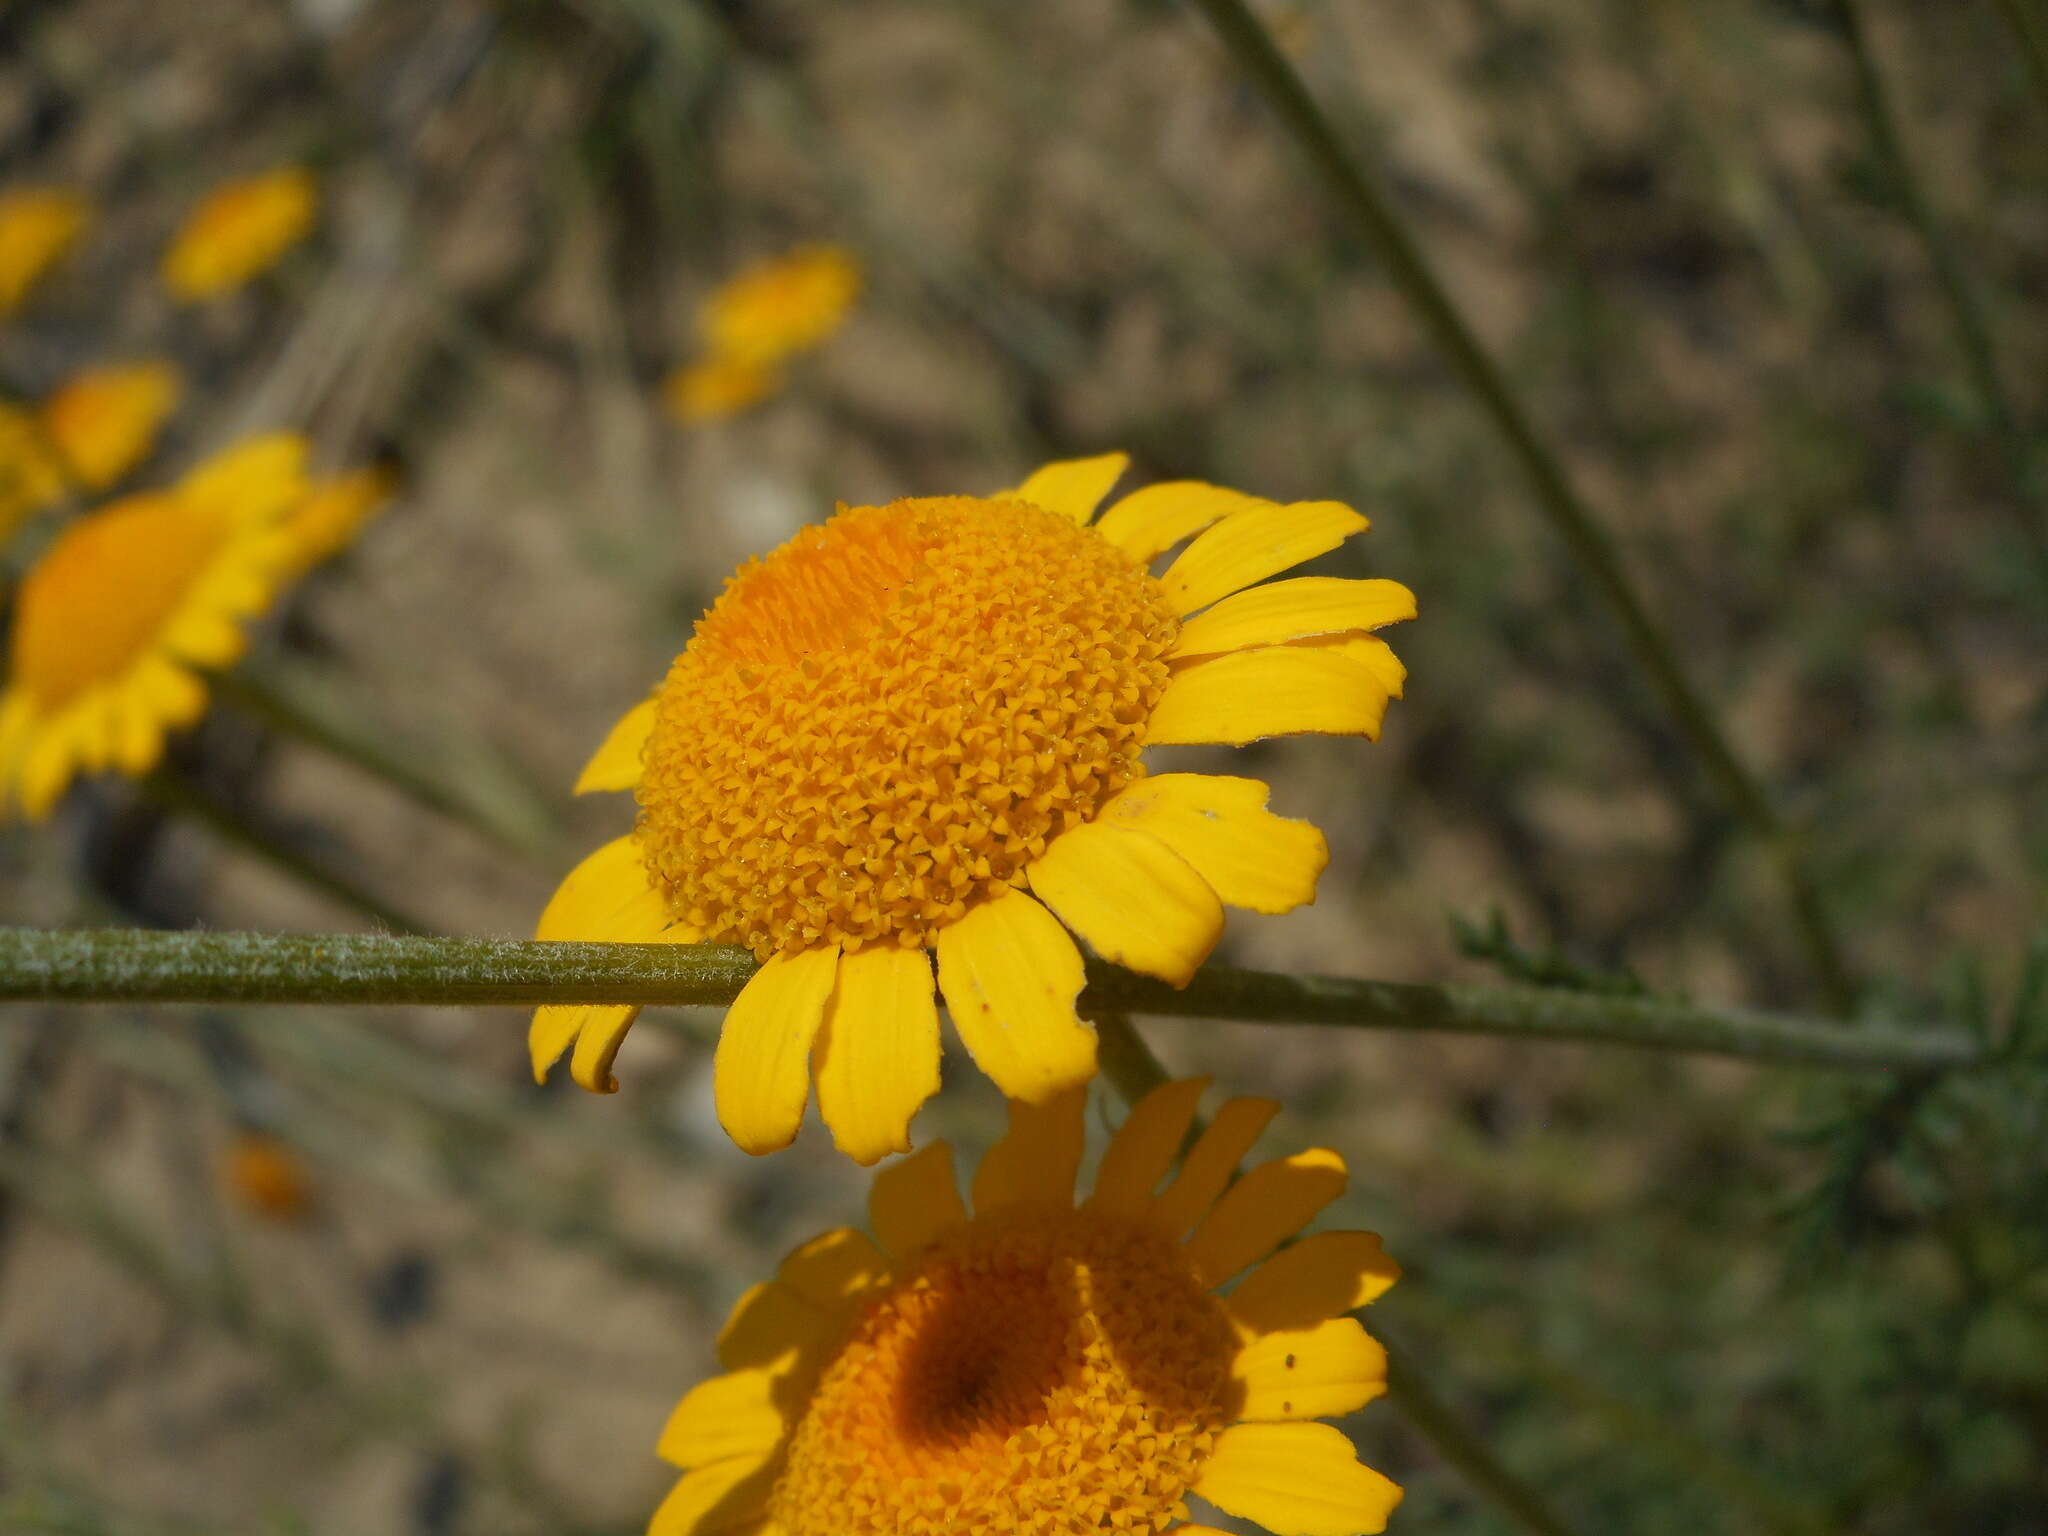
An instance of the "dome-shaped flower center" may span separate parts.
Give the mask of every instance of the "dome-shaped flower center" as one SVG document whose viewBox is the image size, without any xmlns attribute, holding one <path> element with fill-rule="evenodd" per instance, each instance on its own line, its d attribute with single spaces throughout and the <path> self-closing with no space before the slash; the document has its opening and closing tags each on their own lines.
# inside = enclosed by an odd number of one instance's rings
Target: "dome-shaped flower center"
<svg viewBox="0 0 2048 1536">
<path fill-rule="evenodd" d="M 1157 581 L 1095 533 L 1022 501 L 933 497 L 847 510 L 740 570 L 702 621 L 662 687 L 639 790 L 639 847 L 674 912 L 712 940 L 742 944 L 764 959 L 779 950 L 885 941 L 914 946 L 1013 883 L 1058 833 L 1087 820 L 1137 773 L 1145 723 L 1164 689 L 1177 620 Z"/>
<path fill-rule="evenodd" d="M 983 1532 L 1157 1531 L 1186 1516 L 1183 1497 L 1238 1404 L 1230 1367 L 1237 1342 L 1223 1309 L 1197 1282 L 1179 1246 L 1152 1228 L 1074 1210 L 1018 1207 L 957 1229 L 928 1250 L 917 1268 L 870 1306 L 822 1377 L 793 1434 L 770 1503 L 771 1518 L 789 1536 L 971 1536 Z"/>
<path fill-rule="evenodd" d="M 90 687 L 112 680 L 138 659 L 231 534 L 231 524 L 216 510 L 168 496 L 136 496 L 76 521 L 59 536 L 21 583 L 15 616 L 12 661 L 13 680 L 45 708 L 60 706 Z"/>
</svg>

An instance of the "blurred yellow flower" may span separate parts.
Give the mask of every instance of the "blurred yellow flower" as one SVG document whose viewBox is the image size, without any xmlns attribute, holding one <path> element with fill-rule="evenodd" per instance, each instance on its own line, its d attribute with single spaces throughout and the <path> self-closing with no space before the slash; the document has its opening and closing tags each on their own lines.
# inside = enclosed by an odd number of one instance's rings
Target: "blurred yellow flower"
<svg viewBox="0 0 2048 1536">
<path fill-rule="evenodd" d="M 274 1135 L 255 1131 L 239 1131 L 229 1148 L 223 1170 L 225 1185 L 238 1203 L 254 1214 L 273 1221 L 288 1222 L 300 1220 L 311 1211 L 315 1195 L 311 1178 L 295 1150 Z"/>
<path fill-rule="evenodd" d="M 40 414 L 43 430 L 67 478 L 89 490 L 103 490 L 120 480 L 147 455 L 182 393 L 182 377 L 175 366 L 163 360 L 89 370 L 73 378 L 43 404 Z"/>
<path fill-rule="evenodd" d="M 62 498 L 66 490 L 65 480 L 39 419 L 31 413 L 0 400 L 0 542 L 10 537 L 25 519 Z"/>
<path fill-rule="evenodd" d="M 698 310 L 698 330 L 706 353 L 717 359 L 772 363 L 817 346 L 839 329 L 859 292 L 862 274 L 856 257 L 843 247 L 813 244 L 748 265 L 714 291 Z"/>
<path fill-rule="evenodd" d="M 353 544 L 365 526 L 389 505 L 399 485 L 397 471 L 386 465 L 371 465 L 315 484 L 304 502 L 291 517 L 288 525 L 296 543 L 299 568 L 306 569 L 327 559 Z"/>
<path fill-rule="evenodd" d="M 783 377 L 775 366 L 741 359 L 714 357 L 674 370 L 663 389 L 671 412 L 687 425 L 733 416 L 751 408 L 780 389 Z"/>
<path fill-rule="evenodd" d="M 62 189 L 26 188 L 0 194 L 0 319 L 14 313 L 39 279 L 68 251 L 85 227 L 91 210 L 83 197 Z"/>
<path fill-rule="evenodd" d="M 1284 505 L 1196 481 L 1151 485 L 1093 516 L 1128 462 L 1121 454 L 1045 466 L 1013 491 L 846 509 L 737 571 L 656 694 L 623 717 L 584 772 L 577 790 L 636 790 L 638 825 L 575 868 L 540 917 L 539 939 L 734 943 L 765 961 L 726 1016 L 715 1064 L 719 1118 L 740 1147 L 760 1154 L 788 1144 L 804 1116 L 814 1053 L 819 1107 L 839 1146 L 863 1164 L 907 1147 L 909 1120 L 938 1085 L 939 1037 L 933 974 L 966 1047 L 1007 1096 L 1037 1103 L 1094 1071 L 1095 1035 L 1076 1014 L 1083 960 L 1069 929 L 1106 959 L 1184 986 L 1220 936 L 1224 904 L 1277 913 L 1310 901 L 1328 852 L 1316 828 L 1269 813 L 1262 782 L 1187 772 L 1146 777 L 1143 748 L 1315 732 L 1374 737 L 1405 670 L 1373 630 L 1413 615 L 1414 596 L 1397 582 L 1314 577 L 1257 585 L 1365 530 L 1366 518 L 1333 501 Z M 587 1089 L 610 1090 L 612 1059 L 637 1009 L 599 1005 L 541 1007 L 529 1036 L 537 1076 L 573 1047 L 572 1074 Z M 1157 577 L 1153 560 L 1186 539 L 1186 549 Z"/>
<path fill-rule="evenodd" d="M 268 609 L 298 566 L 290 515 L 306 499 L 306 443 L 294 435 L 255 438 L 201 465 L 171 489 L 126 497 L 70 523 L 25 576 L 17 592 L 6 686 L 0 693 L 0 813 L 17 809 L 32 820 L 46 816 L 76 774 L 110 769 L 140 777 L 159 761 L 166 731 L 189 725 L 203 713 L 208 695 L 199 672 L 236 661 L 246 647 L 245 625 Z"/>
<path fill-rule="evenodd" d="M 231 182 L 216 188 L 193 209 L 163 259 L 162 278 L 173 296 L 190 301 L 212 297 L 239 287 L 270 268 L 311 231 L 317 209 L 317 187 L 312 172 L 302 167 L 284 167 L 262 175 Z"/>
<path fill-rule="evenodd" d="M 1283 1536 L 1355 1536 L 1383 1531 L 1402 1490 L 1360 1462 L 1346 1436 L 1321 1420 L 1352 1413 L 1386 1391 L 1386 1352 L 1347 1314 L 1381 1296 L 1400 1276 L 1373 1233 L 1324 1231 L 1280 1248 L 1345 1189 L 1346 1167 L 1335 1151 L 1311 1150 L 1231 1176 L 1277 1106 L 1245 1098 L 1226 1102 L 1163 1191 L 1154 1193 L 1192 1126 L 1202 1082 L 1166 1083 L 1138 1104 L 1105 1152 L 1092 1196 L 1075 1206 L 1075 1181 L 1083 1150 L 1083 1091 L 1070 1090 L 1037 1107 L 1012 1102 L 1010 1130 L 975 1173 L 970 1216 L 942 1141 L 878 1174 L 869 1201 L 870 1236 L 842 1228 L 797 1248 L 772 1280 L 744 1294 L 717 1341 L 724 1372 L 684 1396 L 660 1436 L 658 1454 L 685 1471 L 650 1523 L 649 1536 L 747 1531 L 782 1536 L 1081 1536 L 1098 1531 L 1216 1533 L 1187 1523 L 1189 1495 Z M 1214 1289 L 1250 1269 L 1226 1299 Z"/>
</svg>

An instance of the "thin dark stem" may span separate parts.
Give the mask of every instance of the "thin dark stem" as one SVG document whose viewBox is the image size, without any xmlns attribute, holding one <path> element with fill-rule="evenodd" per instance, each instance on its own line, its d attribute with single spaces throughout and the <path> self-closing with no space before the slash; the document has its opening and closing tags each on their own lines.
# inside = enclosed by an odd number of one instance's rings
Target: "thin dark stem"
<svg viewBox="0 0 2048 1536">
<path fill-rule="evenodd" d="M 1804 872 L 1794 838 L 1759 781 L 1738 757 L 1709 702 L 1690 679 L 1675 649 L 1637 593 L 1612 537 L 1573 487 L 1561 464 L 1542 440 L 1504 372 L 1477 337 L 1374 176 L 1344 143 L 1262 25 L 1242 0 L 1195 0 L 1238 63 L 1300 146 L 1338 204 L 1370 243 L 1396 286 L 1468 388 L 1477 396 L 1525 475 L 1541 510 L 1609 607 L 1627 643 L 1723 798 L 1753 832 L 1773 846 L 1809 957 L 1830 1009 L 1846 1014 L 1854 1004 L 1854 989 L 1815 888 Z"/>
<path fill-rule="evenodd" d="M 721 947 L 373 936 L 0 928 L 0 1000 L 478 1006 L 550 1003 L 729 1004 L 757 968 L 747 951 Z M 1899 1071 L 1969 1068 L 1989 1064 L 1987 1049 L 1961 1030 L 1939 1027 L 1842 1029 L 1832 1021 L 1652 999 L 1522 987 L 1442 986 L 1206 967 L 1183 990 L 1109 965 L 1094 964 L 1081 1003 L 1089 1017 L 1131 1013 L 1269 1023 L 1486 1035 L 1533 1042 L 1596 1042 L 1818 1067 Z"/>
</svg>

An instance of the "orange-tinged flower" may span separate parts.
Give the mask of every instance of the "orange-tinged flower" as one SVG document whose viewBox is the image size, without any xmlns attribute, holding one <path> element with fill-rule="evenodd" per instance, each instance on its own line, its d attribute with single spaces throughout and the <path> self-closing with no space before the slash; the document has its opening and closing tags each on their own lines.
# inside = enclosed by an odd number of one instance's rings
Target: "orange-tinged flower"
<svg viewBox="0 0 2048 1536">
<path fill-rule="evenodd" d="M 226 1185 L 238 1202 L 254 1214 L 274 1221 L 289 1222 L 303 1218 L 312 1208 L 314 1197 L 313 1181 L 295 1150 L 277 1137 L 263 1132 L 245 1131 L 237 1134 L 229 1148 L 223 1169 Z"/>
<path fill-rule="evenodd" d="M 674 370 L 664 387 L 664 396 L 669 409 L 682 423 L 693 424 L 722 419 L 745 412 L 780 390 L 783 380 L 777 366 L 738 358 L 714 357 Z"/>
<path fill-rule="evenodd" d="M 268 608 L 294 571 L 296 546 L 287 517 L 306 497 L 304 440 L 280 434 L 250 441 L 203 464 L 172 489 L 130 496 L 84 516 L 67 526 L 23 579 L 17 592 L 6 686 L 0 693 L 0 813 L 15 807 L 33 820 L 47 814 L 76 773 L 114 769 L 138 777 L 160 758 L 165 731 L 189 725 L 203 713 L 208 693 L 199 673 L 236 661 L 246 646 L 245 625 Z"/>
<path fill-rule="evenodd" d="M 162 426 L 176 406 L 182 390 L 182 378 L 174 364 L 159 360 L 90 370 L 73 378 L 46 401 L 39 412 L 42 428 L 68 479 L 90 490 L 105 490 L 127 475 L 151 450 Z"/>
<path fill-rule="evenodd" d="M 1008 1096 L 1036 1103 L 1092 1074 L 1096 1039 L 1075 1012 L 1084 967 L 1071 930 L 1106 959 L 1184 986 L 1220 936 L 1223 904 L 1280 913 L 1311 900 L 1328 851 L 1316 828 L 1270 814 L 1261 782 L 1185 772 L 1146 776 L 1144 748 L 1312 732 L 1375 736 L 1404 669 L 1372 630 L 1413 615 L 1413 595 L 1396 582 L 1313 577 L 1259 584 L 1366 529 L 1366 519 L 1332 501 L 1282 505 L 1200 482 L 1142 488 L 1090 520 L 1128 461 L 1110 456 L 1047 465 L 1014 490 L 988 497 L 921 498 L 840 511 L 734 575 L 655 695 L 625 716 L 582 774 L 578 791 L 635 789 L 638 824 L 572 871 L 539 920 L 538 938 L 744 944 L 765 962 L 727 1013 L 714 1069 L 720 1120 L 739 1146 L 759 1154 L 788 1144 L 803 1119 L 814 1057 L 820 1109 L 839 1146 L 864 1164 L 907 1147 L 909 1119 L 938 1085 L 939 1032 L 933 978 L 970 1053 Z M 537 1075 L 571 1049 L 576 1080 L 604 1092 L 632 1006 L 542 1007 L 529 1035 Z M 1186 547 L 1158 577 L 1152 561 L 1186 539 Z"/>
<path fill-rule="evenodd" d="M 0 319 L 13 314 L 43 275 L 67 253 L 82 232 L 91 213 L 87 201 L 76 193 L 55 188 L 24 188 L 0 194 Z"/>
<path fill-rule="evenodd" d="M 1386 1391 L 1386 1353 L 1348 1314 L 1384 1293 L 1400 1273 L 1369 1232 L 1322 1232 L 1280 1248 L 1345 1188 L 1346 1168 L 1336 1152 L 1315 1149 L 1231 1175 L 1276 1110 L 1271 1100 L 1226 1102 L 1165 1189 L 1154 1192 L 1192 1126 L 1202 1082 L 1166 1083 L 1138 1104 L 1105 1153 L 1092 1195 L 1075 1205 L 1085 1092 L 1071 1089 L 1035 1106 L 1012 1101 L 1010 1131 L 976 1170 L 970 1215 L 957 1190 L 949 1146 L 938 1142 L 877 1174 L 868 1207 L 872 1237 L 846 1228 L 808 1242 L 740 1300 L 718 1341 L 723 1373 L 685 1395 L 662 1432 L 658 1452 L 685 1472 L 650 1523 L 649 1536 L 961 1536 L 1207 1530 L 1186 1524 L 1190 1494 L 1283 1536 L 1356 1536 L 1383 1530 L 1402 1490 L 1360 1462 L 1343 1434 L 1318 1420 L 1353 1412 Z M 1214 1289 L 1250 1269 L 1226 1299 Z"/>
<path fill-rule="evenodd" d="M 698 329 L 706 354 L 719 361 L 771 364 L 818 345 L 839 329 L 859 292 L 862 274 L 857 258 L 843 247 L 811 244 L 750 264 L 718 287 L 699 308 Z"/>
<path fill-rule="evenodd" d="M 194 207 L 163 259 L 162 278 L 172 295 L 189 301 L 208 298 L 236 289 L 269 269 L 311 231 L 317 209 L 317 186 L 311 171 L 293 166 L 221 185 Z"/>
</svg>

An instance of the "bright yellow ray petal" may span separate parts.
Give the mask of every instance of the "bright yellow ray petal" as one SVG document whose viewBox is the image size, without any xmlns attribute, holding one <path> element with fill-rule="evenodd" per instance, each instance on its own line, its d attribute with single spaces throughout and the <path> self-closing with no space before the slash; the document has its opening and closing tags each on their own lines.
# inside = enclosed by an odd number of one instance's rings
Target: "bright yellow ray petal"
<svg viewBox="0 0 2048 1536">
<path fill-rule="evenodd" d="M 957 1185 L 950 1143 L 932 1142 L 908 1157 L 881 1170 L 874 1178 L 868 1201 L 869 1223 L 881 1247 L 900 1264 L 923 1250 L 938 1233 L 967 1215 Z"/>
<path fill-rule="evenodd" d="M 1197 657 L 1325 635 L 1362 632 L 1416 617 L 1415 595 L 1405 586 L 1392 580 L 1303 577 L 1258 585 L 1229 596 L 1184 623 L 1170 655 L 1176 658 Z"/>
<path fill-rule="evenodd" d="M 1243 1347 L 1233 1366 L 1234 1375 L 1243 1383 L 1244 1398 L 1238 1417 L 1249 1422 L 1335 1418 L 1355 1411 L 1386 1392 L 1387 1355 L 1354 1318 L 1336 1318 L 1310 1328 L 1263 1335 Z"/>
<path fill-rule="evenodd" d="M 688 942 L 693 936 L 675 922 L 648 878 L 634 839 L 629 835 L 604 845 L 580 862 L 561 883 L 536 924 L 536 938 L 545 941 Z M 619 1045 L 639 1013 L 637 1005 L 546 1005 L 536 1009 L 529 1031 L 529 1052 L 536 1081 L 542 1081 L 573 1042 L 577 1050 L 570 1069 L 578 1083 L 598 1093 L 615 1090 L 610 1068 Z"/>
<path fill-rule="evenodd" d="M 833 1328 L 831 1315 L 779 1281 L 757 1283 L 742 1295 L 716 1338 L 719 1363 L 729 1372 L 759 1367 L 779 1371 L 787 1367 L 796 1355 L 827 1340 Z"/>
<path fill-rule="evenodd" d="M 1221 1433 L 1192 1491 L 1226 1512 L 1252 1522 L 1277 1536 L 1368 1536 L 1383 1531 L 1403 1492 L 1387 1478 L 1359 1463 L 1349 1440 L 1335 1428 L 1323 1423 L 1235 1424 Z"/>
<path fill-rule="evenodd" d="M 823 1021 L 840 962 L 839 949 L 830 946 L 775 955 L 747 982 L 726 1015 L 714 1057 L 714 1092 L 719 1121 L 740 1148 L 757 1156 L 789 1145 L 801 1124 L 808 1093 L 811 1048 Z"/>
<path fill-rule="evenodd" d="M 1122 498 L 1105 512 L 1095 526 L 1099 534 L 1141 564 L 1147 564 L 1167 549 L 1206 528 L 1226 515 L 1261 503 L 1260 497 L 1199 481 L 1171 481 L 1147 486 Z"/>
<path fill-rule="evenodd" d="M 591 1092 L 608 1094 L 617 1091 L 618 1085 L 612 1070 L 617 1053 L 640 1011 L 638 1007 L 627 1005 L 587 1006 L 577 1031 L 570 1066 L 571 1077 L 578 1085 Z"/>
<path fill-rule="evenodd" d="M 778 1269 L 777 1281 L 810 1304 L 836 1316 L 861 1298 L 869 1290 L 889 1277 L 889 1266 L 884 1255 L 867 1236 L 849 1227 L 819 1235 L 792 1252 Z"/>
<path fill-rule="evenodd" d="M 1084 981 L 1082 959 L 1071 938 L 1044 906 L 1023 892 L 1012 890 L 974 909 L 938 934 L 938 980 L 955 1027 L 981 1070 L 1009 1097 L 1033 1102 L 1090 1077 L 1096 1068 L 1095 1032 L 1079 1020 L 1074 1004 Z"/>
<path fill-rule="evenodd" d="M 784 1418 L 772 1399 L 777 1378 L 768 1369 L 752 1368 L 713 1377 L 697 1384 L 676 1404 L 657 1441 L 657 1454 L 674 1465 L 686 1469 L 734 1458 L 763 1457 L 773 1450 L 785 1432 Z"/>
<path fill-rule="evenodd" d="M 1362 666 L 1371 673 L 1390 697 L 1397 699 L 1403 696 L 1407 669 L 1384 640 L 1368 634 L 1317 639 L 1304 643 L 1306 648 L 1344 657 Z"/>
<path fill-rule="evenodd" d="M 1058 836 L 1026 871 L 1032 889 L 1063 922 L 1109 961 L 1161 978 L 1175 987 L 1184 986 L 1215 945 L 1224 921 L 1220 903 L 1210 884 L 1164 842 L 1144 833 L 1099 822 L 1082 824 Z"/>
<path fill-rule="evenodd" d="M 1197 663 L 1173 676 L 1147 723 L 1146 745 L 1213 744 L 1241 745 L 1267 737 L 1309 733 L 1378 737 L 1389 697 L 1382 680 L 1356 659 L 1314 646 L 1279 646 L 1236 652 Z"/>
<path fill-rule="evenodd" d="M 930 955 L 923 949 L 879 944 L 841 955 L 836 983 L 817 1044 L 819 1109 L 840 1150 L 864 1167 L 910 1147 L 909 1124 L 919 1108 L 939 1088 L 939 1031 Z"/>
<path fill-rule="evenodd" d="M 1189 1153 L 1178 1176 L 1150 1207 L 1153 1219 L 1176 1237 L 1186 1233 L 1208 1210 L 1228 1184 L 1237 1167 L 1280 1106 L 1273 1100 L 1247 1097 L 1227 1100 Z"/>
<path fill-rule="evenodd" d="M 1206 1215 L 1187 1242 L 1187 1252 L 1206 1286 L 1215 1287 L 1263 1258 L 1296 1233 L 1345 1190 L 1348 1175 L 1342 1158 L 1332 1150 L 1313 1149 L 1255 1167 L 1228 1189 Z"/>
<path fill-rule="evenodd" d="M 602 745 L 584 767 L 574 787 L 574 794 L 633 789 L 638 783 L 642 772 L 644 747 L 654 724 L 656 699 L 651 697 L 630 710 L 615 723 Z"/>
<path fill-rule="evenodd" d="M 1151 1090 L 1133 1108 L 1105 1150 L 1087 1208 L 1134 1216 L 1152 1205 L 1153 1192 L 1177 1156 L 1194 1121 L 1199 1101 L 1210 1080 L 1203 1077 L 1170 1081 Z"/>
<path fill-rule="evenodd" d="M 1180 614 L 1190 614 L 1228 595 L 1337 547 L 1346 539 L 1369 528 L 1368 520 L 1342 503 L 1325 501 L 1284 504 L 1265 503 L 1234 512 L 1195 538 L 1160 578 L 1168 596 Z"/>
<path fill-rule="evenodd" d="M 687 1471 L 656 1510 L 646 1536 L 713 1536 L 762 1517 L 773 1480 L 765 1474 L 767 1457 L 735 1457 Z"/>
<path fill-rule="evenodd" d="M 1392 1286 L 1401 1274 L 1398 1264 L 1384 1253 L 1378 1234 L 1346 1231 L 1312 1234 L 1271 1257 L 1237 1286 L 1226 1302 L 1240 1327 L 1254 1333 L 1303 1329 L 1370 1303 Z"/>
<path fill-rule="evenodd" d="M 1322 833 L 1308 822 L 1280 817 L 1266 810 L 1269 789 L 1261 781 L 1217 775 L 1172 773 L 1147 776 L 1135 781 L 1102 807 L 1100 823 L 1146 832 L 1165 843 L 1200 875 L 1224 903 L 1266 913 L 1281 913 L 1314 900 L 1317 879 L 1328 863 L 1328 845 Z"/>
<path fill-rule="evenodd" d="M 972 1203 L 977 1216 L 1003 1205 L 1031 1202 L 1070 1207 L 1084 1143 L 1083 1115 L 1087 1094 L 1085 1084 L 1063 1091 L 1038 1106 L 1014 1100 L 1009 1105 L 1009 1131 L 982 1159 L 973 1182 Z"/>
<path fill-rule="evenodd" d="M 1083 459 L 1052 462 L 1040 468 L 1013 490 L 996 494 L 1020 500 L 1072 518 L 1076 523 L 1087 523 L 1097 507 L 1129 465 L 1129 455 L 1119 452 Z"/>
<path fill-rule="evenodd" d="M 23 813 L 28 820 L 40 821 L 48 816 L 73 778 L 76 767 L 72 742 L 65 733 L 52 728 L 31 742 L 24 755 L 19 769 L 18 796 Z M 160 746 L 161 732 L 154 732 L 155 742 Z"/>
</svg>

